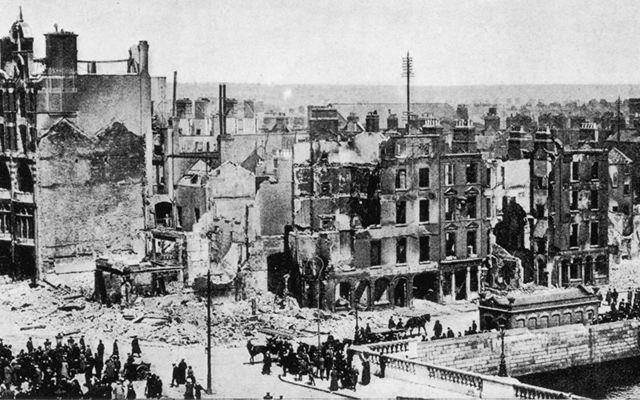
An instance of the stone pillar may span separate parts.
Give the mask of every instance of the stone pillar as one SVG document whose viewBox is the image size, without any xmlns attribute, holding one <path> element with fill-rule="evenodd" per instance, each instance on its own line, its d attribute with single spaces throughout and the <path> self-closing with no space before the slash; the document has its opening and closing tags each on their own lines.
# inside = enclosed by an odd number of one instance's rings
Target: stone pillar
<svg viewBox="0 0 640 400">
<path fill-rule="evenodd" d="M 438 289 L 439 291 L 438 296 L 438 300 L 441 304 L 444 303 L 443 284 L 444 279 L 443 278 L 443 272 L 440 270 L 438 273 Z"/>
<path fill-rule="evenodd" d="M 470 300 L 471 298 L 471 291 L 470 287 L 471 281 L 471 268 L 472 267 L 468 266 L 466 267 L 465 282 L 466 296 L 466 300 Z"/>
<path fill-rule="evenodd" d="M 557 269 L 558 283 L 558 287 L 562 287 L 562 264 L 560 264 Z"/>
<path fill-rule="evenodd" d="M 581 279 L 583 284 L 585 283 L 585 262 L 583 261 L 581 261 L 580 266 Z"/>
<path fill-rule="evenodd" d="M 479 265 L 477 269 L 477 274 L 478 290 L 478 294 L 481 290 L 482 286 L 482 270 L 481 272 L 482 265 Z"/>
<path fill-rule="evenodd" d="M 456 285 L 455 270 L 452 270 L 451 273 L 451 291 L 452 301 L 455 301 L 456 299 Z"/>
</svg>

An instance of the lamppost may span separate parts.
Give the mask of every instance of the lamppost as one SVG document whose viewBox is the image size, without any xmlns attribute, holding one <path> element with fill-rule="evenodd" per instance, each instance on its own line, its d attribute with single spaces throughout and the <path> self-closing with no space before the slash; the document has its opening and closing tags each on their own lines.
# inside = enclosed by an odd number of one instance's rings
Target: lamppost
<svg viewBox="0 0 640 400">
<path fill-rule="evenodd" d="M 499 336 L 501 340 L 501 349 L 500 362 L 498 375 L 502 377 L 508 377 L 506 362 L 505 358 L 504 345 L 505 329 L 503 324 L 501 324 L 500 327 L 500 332 Z"/>
<path fill-rule="evenodd" d="M 207 394 L 212 394 L 212 379 L 211 356 L 211 297 L 211 273 L 210 268 L 207 272 Z"/>
<path fill-rule="evenodd" d="M 317 326 L 318 348 L 322 347 L 321 346 L 320 318 L 320 304 L 321 306 L 320 297 L 320 282 L 322 277 L 322 273 L 324 269 L 324 263 L 322 259 L 318 257 L 314 257 L 314 258 L 308 261 L 308 268 L 310 273 L 316 282 L 317 309 Z"/>
</svg>

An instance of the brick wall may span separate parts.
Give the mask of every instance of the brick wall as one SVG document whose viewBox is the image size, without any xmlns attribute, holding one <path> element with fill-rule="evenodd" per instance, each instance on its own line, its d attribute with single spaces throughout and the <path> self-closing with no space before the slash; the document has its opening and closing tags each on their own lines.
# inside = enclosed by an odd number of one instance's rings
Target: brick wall
<svg viewBox="0 0 640 400">
<path fill-rule="evenodd" d="M 519 376 L 546 371 L 556 370 L 614 360 L 640 356 L 639 342 L 640 328 L 640 321 L 621 321 L 607 324 L 586 326 L 578 324 L 536 330 L 520 329 L 507 330 L 505 337 L 505 351 L 507 366 L 510 375 Z M 500 361 L 501 341 L 497 332 L 490 332 L 476 335 L 418 343 L 417 359 L 426 363 L 486 374 L 497 374 Z"/>
</svg>

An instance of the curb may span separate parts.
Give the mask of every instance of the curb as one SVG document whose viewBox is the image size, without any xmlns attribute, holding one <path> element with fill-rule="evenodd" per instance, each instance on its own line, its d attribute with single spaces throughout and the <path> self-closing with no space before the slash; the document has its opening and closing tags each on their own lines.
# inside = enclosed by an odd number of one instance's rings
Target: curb
<svg viewBox="0 0 640 400">
<path fill-rule="evenodd" d="M 283 382 L 315 390 L 330 394 L 341 396 L 350 399 L 359 400 L 362 398 L 341 393 L 336 391 L 332 391 L 315 386 L 310 385 L 303 383 L 287 380 L 283 379 L 282 375 L 278 375 L 278 378 Z"/>
</svg>

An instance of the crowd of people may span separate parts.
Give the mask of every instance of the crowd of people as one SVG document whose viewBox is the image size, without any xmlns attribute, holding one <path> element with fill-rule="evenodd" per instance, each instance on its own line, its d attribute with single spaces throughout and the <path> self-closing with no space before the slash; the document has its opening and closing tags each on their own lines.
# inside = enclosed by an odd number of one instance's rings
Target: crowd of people
<svg viewBox="0 0 640 400">
<path fill-rule="evenodd" d="M 632 288 L 628 288 L 626 299 L 622 298 L 618 301 L 620 295 L 616 288 L 609 288 L 605 296 L 605 300 L 611 309 L 604 313 L 600 313 L 597 318 L 593 323 L 602 323 L 628 319 L 640 319 L 640 289 L 633 290 Z"/>
<path fill-rule="evenodd" d="M 133 385 L 134 380 L 146 379 L 145 398 L 160 398 L 162 394 L 162 380 L 156 375 L 149 372 L 150 364 L 140 362 L 141 351 L 137 336 L 131 341 L 131 352 L 127 354 L 124 365 L 121 361 L 117 339 L 113 342 L 111 354 L 106 356 L 104 343 L 100 339 L 94 351 L 82 335 L 77 342 L 71 335 L 65 341 L 63 335 L 57 334 L 54 345 L 48 338 L 40 345 L 36 345 L 30 337 L 24 349 L 16 353 L 10 344 L 6 344 L 0 338 L 0 366 L 2 370 L 2 382 L 0 386 L 0 399 L 27 398 L 41 399 L 58 398 L 78 399 L 82 398 L 103 399 L 134 399 L 138 397 Z M 79 382 L 77 375 L 84 375 L 84 384 Z"/>
<path fill-rule="evenodd" d="M 274 361 L 278 362 L 282 369 L 282 376 L 293 375 L 296 381 L 302 381 L 306 375 L 309 385 L 316 385 L 316 379 L 329 381 L 329 390 L 335 391 L 341 388 L 355 391 L 358 384 L 368 385 L 370 381 L 370 364 L 368 360 L 362 359 L 362 373 L 354 366 L 353 361 L 354 352 L 349 349 L 353 342 L 350 338 L 339 341 L 330 335 L 326 341 L 319 346 L 300 343 L 295 346 L 292 342 L 282 339 L 270 338 L 265 348 L 262 373 L 268 375 L 272 373 L 271 368 Z"/>
</svg>

